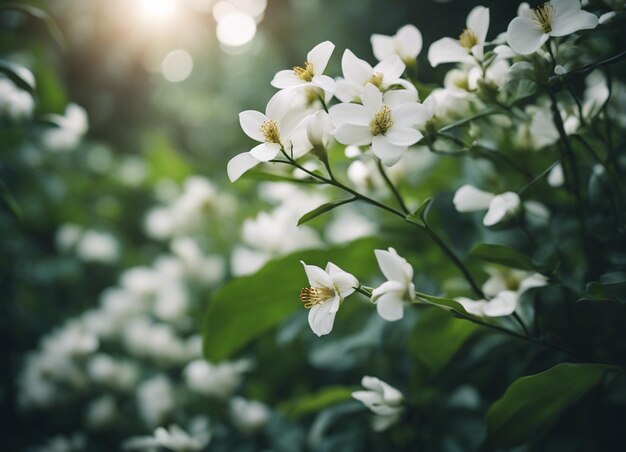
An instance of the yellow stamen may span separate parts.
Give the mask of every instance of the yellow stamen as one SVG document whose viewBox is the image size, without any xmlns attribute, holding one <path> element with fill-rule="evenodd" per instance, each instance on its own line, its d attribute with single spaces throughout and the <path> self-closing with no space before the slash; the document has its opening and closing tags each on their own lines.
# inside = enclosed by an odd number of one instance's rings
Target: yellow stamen
<svg viewBox="0 0 626 452">
<path fill-rule="evenodd" d="M 533 9 L 532 14 L 532 20 L 538 25 L 539 25 L 544 33 L 550 33 L 552 30 L 552 24 L 554 13 L 554 6 L 550 3 L 545 3 Z"/>
<path fill-rule="evenodd" d="M 459 42 L 461 46 L 469 50 L 470 50 L 478 43 L 478 39 L 474 31 L 470 28 L 466 28 L 461 34 L 459 38 Z"/>
<path fill-rule="evenodd" d="M 266 142 L 280 144 L 280 136 L 279 127 L 276 121 L 267 119 L 261 126 L 260 131 L 264 137 Z"/>
<path fill-rule="evenodd" d="M 374 136 L 383 135 L 393 126 L 393 122 L 391 116 L 391 110 L 387 105 L 383 105 L 382 109 L 378 112 L 376 114 L 374 118 L 370 124 L 370 130 Z"/>
<path fill-rule="evenodd" d="M 382 73 L 378 72 L 379 73 L 374 73 L 367 81 L 366 83 L 370 83 L 377 87 L 379 89 L 383 88 L 382 87 L 384 75 Z"/>
<path fill-rule="evenodd" d="M 304 67 L 296 66 L 292 68 L 296 76 L 302 80 L 307 82 L 311 82 L 314 75 L 313 68 L 313 64 L 308 61 L 304 62 Z"/>
<path fill-rule="evenodd" d="M 301 289 L 300 294 L 300 299 L 304 305 L 304 307 L 308 309 L 314 306 L 322 303 L 334 298 L 335 294 L 332 289 L 324 288 L 316 288 L 310 287 Z"/>
</svg>

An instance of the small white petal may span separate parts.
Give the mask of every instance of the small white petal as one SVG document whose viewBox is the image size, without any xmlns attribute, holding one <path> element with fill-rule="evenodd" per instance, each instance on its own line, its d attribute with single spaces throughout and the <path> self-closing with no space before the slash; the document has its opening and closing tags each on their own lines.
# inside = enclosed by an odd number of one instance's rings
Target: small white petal
<svg viewBox="0 0 626 452">
<path fill-rule="evenodd" d="M 358 58 L 353 52 L 346 48 L 343 55 L 341 64 L 344 78 L 360 85 L 364 85 L 370 78 L 373 74 L 373 70 L 370 64 L 365 61 Z"/>
<path fill-rule="evenodd" d="M 580 10 L 578 11 L 561 15 L 555 15 L 552 24 L 552 30 L 549 35 L 556 37 L 564 36 L 583 29 L 593 29 L 599 24 L 598 17 L 587 11 Z M 579 2 L 571 2 L 575 4 Z"/>
<path fill-rule="evenodd" d="M 317 86 L 325 91 L 330 93 L 334 92 L 335 86 L 335 80 L 330 77 L 326 75 L 321 74 L 319 75 L 315 75 L 312 80 L 310 84 Z"/>
<path fill-rule="evenodd" d="M 469 185 L 464 185 L 456 191 L 453 200 L 455 208 L 458 212 L 473 212 L 488 209 L 495 195 L 478 189 L 476 187 Z"/>
<path fill-rule="evenodd" d="M 339 291 L 341 298 L 344 298 L 352 294 L 359 285 L 357 278 L 351 274 L 343 270 L 334 264 L 330 262 L 326 266 L 326 271 L 330 276 L 335 286 Z"/>
<path fill-rule="evenodd" d="M 227 168 L 227 173 L 229 178 L 231 182 L 234 182 L 242 176 L 246 172 L 260 163 L 259 161 L 252 156 L 249 152 L 245 152 L 237 155 L 231 159 L 228 163 Z"/>
<path fill-rule="evenodd" d="M 416 130 L 411 128 L 407 128 L 397 127 L 394 126 L 386 132 L 385 136 L 391 144 L 399 146 L 410 146 L 414 144 L 420 140 L 423 136 L 420 132 Z"/>
<path fill-rule="evenodd" d="M 405 65 L 402 61 L 400 57 L 396 55 L 392 55 L 385 59 L 375 66 L 373 70 L 373 74 L 379 73 L 383 74 L 383 83 L 387 84 L 400 78 L 405 70 Z M 371 77 L 372 72 L 370 72 Z"/>
<path fill-rule="evenodd" d="M 256 159 L 261 162 L 266 162 L 275 158 L 280 151 L 280 145 L 275 143 L 262 143 L 250 150 L 250 154 Z"/>
<path fill-rule="evenodd" d="M 598 22 L 601 26 L 602 25 L 610 21 L 615 17 L 616 17 L 617 13 L 616 11 L 611 11 L 606 13 L 605 13 L 600 16 Z"/>
<path fill-rule="evenodd" d="M 383 103 L 390 107 L 392 110 L 397 109 L 406 104 L 413 104 L 417 103 L 418 97 L 417 91 L 414 87 L 411 89 L 407 89 L 395 90 L 387 91 L 383 96 Z"/>
<path fill-rule="evenodd" d="M 426 106 L 422 104 L 414 103 L 402 105 L 395 110 L 392 110 L 392 119 L 395 126 L 402 127 L 421 126 L 431 119 L 431 115 Z"/>
<path fill-rule="evenodd" d="M 376 249 L 375 254 L 378 264 L 385 277 L 389 280 L 405 283 L 411 280 L 413 276 L 413 270 L 406 260 L 397 253 L 392 247 L 387 250 Z"/>
<path fill-rule="evenodd" d="M 383 95 L 373 84 L 369 83 L 365 86 L 362 97 L 363 106 L 369 111 L 372 116 L 381 110 L 383 105 Z"/>
<path fill-rule="evenodd" d="M 507 31 L 507 44 L 515 51 L 523 55 L 531 54 L 535 52 L 545 43 L 549 36 L 543 32 L 543 31 L 532 19 L 524 17 L 515 17 L 509 24 Z"/>
<path fill-rule="evenodd" d="M 371 45 L 372 45 L 373 53 L 377 60 L 381 61 L 390 56 L 391 55 L 395 54 L 395 50 L 394 39 L 393 37 L 377 34 L 373 34 L 370 39 Z"/>
<path fill-rule="evenodd" d="M 473 58 L 464 47 L 462 47 L 458 41 L 448 37 L 444 37 L 434 42 L 429 48 L 428 55 L 428 59 L 432 67 L 435 67 L 440 64 L 445 63 L 465 62 L 469 63 L 473 62 Z"/>
<path fill-rule="evenodd" d="M 313 71 L 315 75 L 319 75 L 323 73 L 333 52 L 335 45 L 330 41 L 324 41 L 313 48 L 307 55 L 307 61 L 313 65 Z"/>
<path fill-rule="evenodd" d="M 289 90 L 281 90 L 274 94 L 270 99 L 266 107 L 266 114 L 268 118 L 277 121 L 281 121 L 291 107 L 296 97 L 293 91 Z"/>
<path fill-rule="evenodd" d="M 385 166 L 390 167 L 396 164 L 400 160 L 407 148 L 406 146 L 398 146 L 390 143 L 386 137 L 382 135 L 379 135 L 372 138 L 372 150 Z"/>
<path fill-rule="evenodd" d="M 248 110 L 240 113 L 239 115 L 239 119 L 241 127 L 245 134 L 256 141 L 262 142 L 266 140 L 265 139 L 260 129 L 263 123 L 268 119 L 265 115 L 260 112 L 252 110 Z"/>
<path fill-rule="evenodd" d="M 466 24 L 475 34 L 479 43 L 483 43 L 485 42 L 488 31 L 490 19 L 489 8 L 482 6 L 477 6 L 471 10 L 467 18 Z"/>
<path fill-rule="evenodd" d="M 409 285 L 405 282 L 402 282 L 394 280 L 388 280 L 383 283 L 379 286 L 373 289 L 371 297 L 371 301 L 375 302 L 382 296 L 389 293 L 392 293 L 401 298 L 410 298 L 406 296 L 409 289 Z"/>
<path fill-rule="evenodd" d="M 303 80 L 296 76 L 293 70 L 282 70 L 275 74 L 275 75 L 271 82 L 272 86 L 279 89 L 293 88 L 294 87 L 302 86 L 306 83 Z"/>
<path fill-rule="evenodd" d="M 528 290 L 533 288 L 546 286 L 548 282 L 546 277 L 538 273 L 534 273 L 527 277 L 522 280 L 518 289 L 518 293 L 521 294 Z"/>
<path fill-rule="evenodd" d="M 389 293 L 381 296 L 376 303 L 377 312 L 384 320 L 391 321 L 395 321 L 399 320 L 403 317 L 404 311 L 404 304 L 403 300 L 396 295 L 391 293 Z"/>
<path fill-rule="evenodd" d="M 341 103 L 330 108 L 329 113 L 332 122 L 337 127 L 344 124 L 348 124 L 364 126 L 368 126 L 372 118 L 366 109 L 361 105 L 349 103 Z"/>
<path fill-rule="evenodd" d="M 547 180 L 549 185 L 553 187 L 561 187 L 564 183 L 564 177 L 563 168 L 560 163 L 553 167 L 548 176 Z"/>
<path fill-rule="evenodd" d="M 514 313 L 517 305 L 518 295 L 512 291 L 503 291 L 494 298 L 483 305 L 483 312 L 485 316 L 492 317 L 508 316 Z"/>
<path fill-rule="evenodd" d="M 486 226 L 492 226 L 509 217 L 516 214 L 519 210 L 521 203 L 519 196 L 513 192 L 506 192 L 493 198 L 492 202 L 490 204 L 489 209 L 483 220 L 483 224 Z"/>
<path fill-rule="evenodd" d="M 356 101 L 360 102 L 361 98 L 361 94 L 363 90 L 363 86 L 358 84 L 354 82 L 340 78 L 336 80 L 334 94 L 336 98 L 345 103 L 355 102 Z"/>
<path fill-rule="evenodd" d="M 312 265 L 308 265 L 301 261 L 301 263 L 304 267 L 310 286 L 314 288 L 328 288 L 333 289 L 333 283 L 331 278 L 329 274 L 319 267 Z"/>
<path fill-rule="evenodd" d="M 343 144 L 361 146 L 371 144 L 373 137 L 369 126 L 346 124 L 342 124 L 335 130 L 334 135 L 336 140 Z"/>
<path fill-rule="evenodd" d="M 336 314 L 333 310 L 334 306 L 332 302 L 328 301 L 314 306 L 309 309 L 308 320 L 311 330 L 318 336 L 328 335 L 332 330 Z"/>
<path fill-rule="evenodd" d="M 413 59 L 417 57 L 421 51 L 423 43 L 422 36 L 419 30 L 414 26 L 409 24 L 400 28 L 396 34 L 395 38 L 401 51 L 399 56 L 404 60 Z"/>
</svg>

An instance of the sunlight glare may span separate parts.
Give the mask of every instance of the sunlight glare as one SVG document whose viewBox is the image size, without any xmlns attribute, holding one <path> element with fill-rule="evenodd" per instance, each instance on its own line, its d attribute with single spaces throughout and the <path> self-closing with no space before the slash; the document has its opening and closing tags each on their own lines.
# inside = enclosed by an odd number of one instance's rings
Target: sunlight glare
<svg viewBox="0 0 626 452">
<path fill-rule="evenodd" d="M 256 32 L 256 24 L 253 18 L 247 14 L 239 12 L 231 12 L 220 19 L 216 30 L 219 41 L 226 46 L 235 47 L 239 47 L 244 45 L 251 41 Z"/>
</svg>

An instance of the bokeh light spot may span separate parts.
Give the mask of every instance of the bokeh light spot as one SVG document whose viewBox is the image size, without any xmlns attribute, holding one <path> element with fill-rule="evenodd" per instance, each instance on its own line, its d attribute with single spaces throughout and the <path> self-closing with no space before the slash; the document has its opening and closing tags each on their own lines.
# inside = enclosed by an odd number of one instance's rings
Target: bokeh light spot
<svg viewBox="0 0 626 452">
<path fill-rule="evenodd" d="M 253 18 L 246 14 L 238 12 L 233 12 L 226 15 L 218 22 L 216 33 L 218 38 L 221 43 L 227 46 L 236 47 L 242 46 L 248 43 L 254 36 L 256 32 L 256 24 Z"/>
<path fill-rule="evenodd" d="M 161 72 L 165 79 L 171 82 L 180 82 L 186 80 L 190 75 L 193 69 L 193 60 L 190 54 L 186 51 L 182 49 L 176 49 L 167 54 L 163 60 L 161 66 Z"/>
</svg>

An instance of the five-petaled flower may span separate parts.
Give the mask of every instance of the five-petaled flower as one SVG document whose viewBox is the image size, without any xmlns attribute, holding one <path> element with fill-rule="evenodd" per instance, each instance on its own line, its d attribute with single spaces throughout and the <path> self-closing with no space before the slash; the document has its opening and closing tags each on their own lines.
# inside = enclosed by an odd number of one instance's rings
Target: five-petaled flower
<svg viewBox="0 0 626 452">
<path fill-rule="evenodd" d="M 580 0 L 553 0 L 532 9 L 527 5 L 519 9 L 518 16 L 511 21 L 507 30 L 507 42 L 512 49 L 521 54 L 526 55 L 534 53 L 551 37 L 561 37 L 583 29 L 592 29 L 598 25 L 598 18 L 593 14 L 581 9 Z"/>
<path fill-rule="evenodd" d="M 307 87 L 316 87 L 329 92 L 334 91 L 335 82 L 332 78 L 323 74 L 334 49 L 334 44 L 329 41 L 324 41 L 313 48 L 307 55 L 307 59 L 302 66 L 296 66 L 291 70 L 282 70 L 276 73 L 270 85 L 280 89 Z"/>
<path fill-rule="evenodd" d="M 477 60 L 482 60 L 484 55 L 484 48 L 490 20 L 489 9 L 483 6 L 477 6 L 470 11 L 466 21 L 466 27 L 457 39 L 446 37 L 440 39 L 431 45 L 428 52 L 428 60 L 433 67 L 443 63 L 473 63 Z"/>
<path fill-rule="evenodd" d="M 389 248 L 388 251 L 384 250 L 374 250 L 380 269 L 388 280 L 372 291 L 372 301 L 376 303 L 378 313 L 384 319 L 388 321 L 395 321 L 401 319 L 404 313 L 404 303 L 413 301 L 415 298 L 415 287 L 412 281 L 414 273 L 412 266 L 405 259 L 398 255 L 394 248 Z"/>
<path fill-rule="evenodd" d="M 392 166 L 398 162 L 408 147 L 418 142 L 424 136 L 415 128 L 423 118 L 428 116 L 425 107 L 417 102 L 417 92 L 413 90 L 395 90 L 389 91 L 383 95 L 373 84 L 369 83 L 364 88 L 362 97 L 363 105 L 348 103 L 337 104 L 330 109 L 330 117 L 337 128 L 334 133 L 337 141 L 344 144 L 361 146 L 370 145 L 374 154 L 387 166 Z"/>
<path fill-rule="evenodd" d="M 309 309 L 308 321 L 313 332 L 319 336 L 329 334 L 332 330 L 335 317 L 344 298 L 352 294 L 359 285 L 358 279 L 352 275 L 344 271 L 329 261 L 325 270 L 313 265 L 308 265 L 301 261 L 306 273 L 310 286 L 301 290 L 300 298 L 305 308 Z"/>
</svg>

